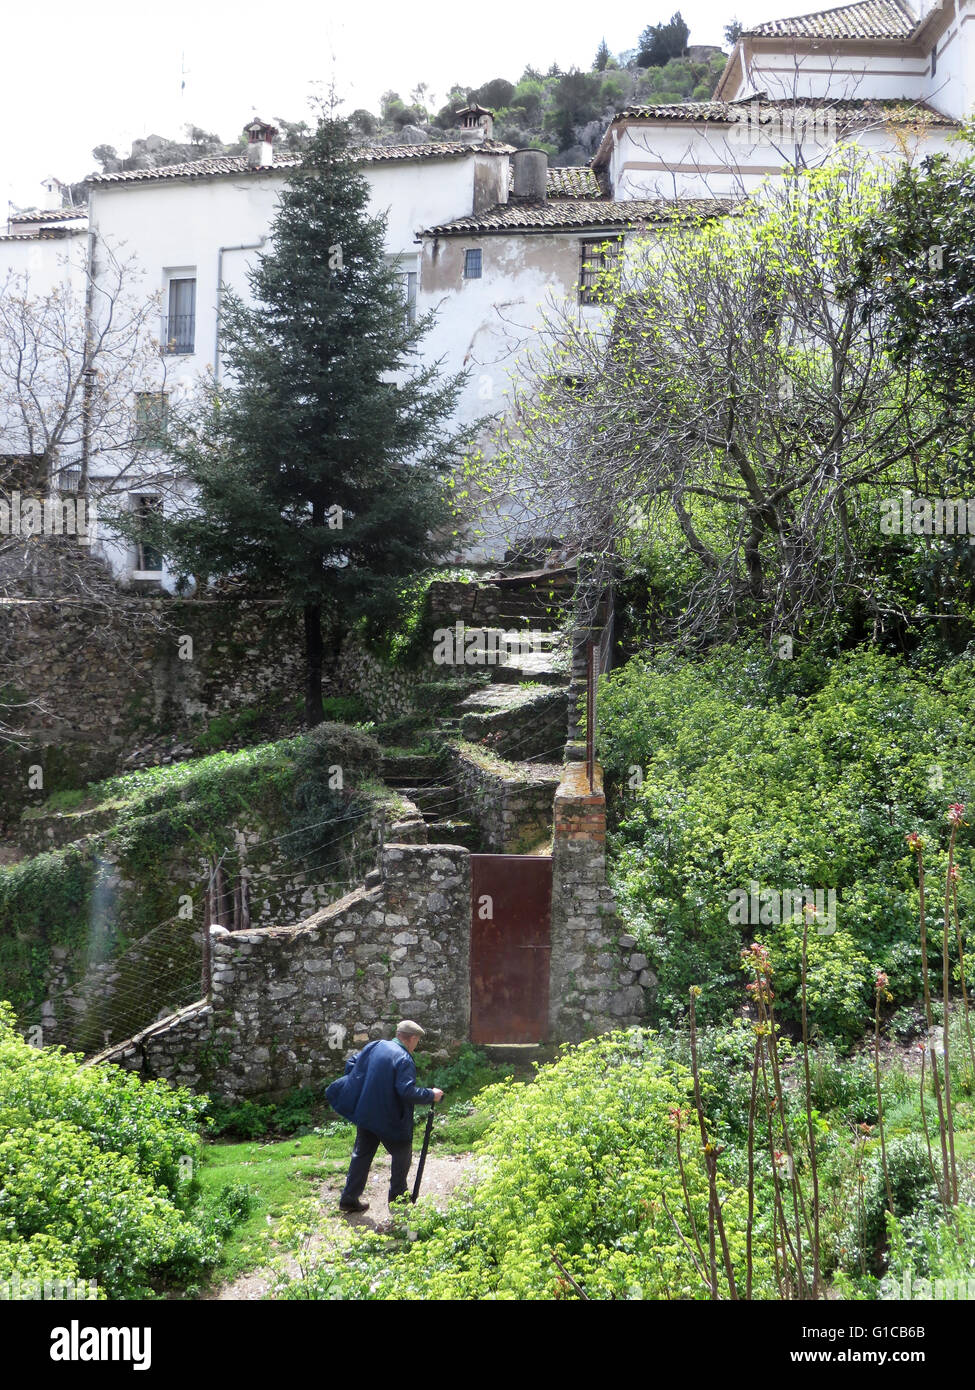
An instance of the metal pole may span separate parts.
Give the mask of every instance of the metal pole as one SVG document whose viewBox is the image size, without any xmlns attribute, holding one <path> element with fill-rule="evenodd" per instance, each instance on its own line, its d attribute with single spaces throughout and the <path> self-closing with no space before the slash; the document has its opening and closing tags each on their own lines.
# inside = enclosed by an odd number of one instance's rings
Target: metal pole
<svg viewBox="0 0 975 1390">
<path fill-rule="evenodd" d="M 595 724 L 595 682 L 596 676 L 595 645 L 591 638 L 587 646 L 587 721 L 586 736 L 587 772 L 590 794 L 594 793 L 594 746 Z"/>
</svg>

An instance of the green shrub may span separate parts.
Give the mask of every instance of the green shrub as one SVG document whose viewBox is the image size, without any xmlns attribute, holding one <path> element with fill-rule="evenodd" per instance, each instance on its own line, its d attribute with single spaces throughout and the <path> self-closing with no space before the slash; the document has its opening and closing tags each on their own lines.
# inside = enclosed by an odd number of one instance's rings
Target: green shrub
<svg viewBox="0 0 975 1390">
<path fill-rule="evenodd" d="M 835 889 L 837 933 L 829 938 L 810 932 L 810 958 L 815 960 L 813 1020 L 826 1038 L 848 1039 L 861 1029 L 872 1009 L 871 967 L 884 967 L 896 1002 L 914 1001 L 920 989 L 916 867 L 903 836 L 917 828 L 927 840 L 926 865 L 934 883 L 944 871 L 944 816 L 949 801 L 970 802 L 975 791 L 975 729 L 969 716 L 975 695 L 973 663 L 965 659 L 932 671 L 914 670 L 876 651 L 851 652 L 816 673 L 741 646 L 722 649 L 697 662 L 631 661 L 602 683 L 599 710 L 600 752 L 607 774 L 613 825 L 611 869 L 620 905 L 659 979 L 658 1017 L 680 1016 L 691 984 L 703 985 L 702 1014 L 716 1019 L 742 998 L 737 954 L 752 939 L 777 946 L 779 1017 L 796 1021 L 797 933 L 774 918 L 746 925 L 732 919 L 737 895 L 754 885 L 779 892 Z M 960 902 L 963 923 L 975 907 L 972 845 L 959 836 Z"/>
<path fill-rule="evenodd" d="M 888 1218 L 890 1261 L 888 1274 L 880 1283 L 879 1298 L 900 1300 L 906 1297 L 971 1300 L 975 1292 L 975 1206 L 968 1200 L 954 1208 L 950 1224 L 934 1215 L 927 1223 L 914 1225 L 897 1217 Z M 908 1278 L 912 1287 L 909 1293 L 904 1286 Z"/>
<path fill-rule="evenodd" d="M 130 1073 L 111 1066 L 87 1068 L 63 1050 L 32 1048 L 15 1032 L 11 1007 L 0 1003 L 0 1273 L 18 1274 L 21 1280 L 96 1280 L 103 1297 L 145 1297 L 152 1279 L 203 1268 L 218 1258 L 221 1226 L 214 1213 L 200 1206 L 192 1173 L 201 1149 L 197 1126 L 205 1102 L 163 1083 L 142 1083 Z M 236 1207 L 225 1202 L 224 1224 Z"/>
<path fill-rule="evenodd" d="M 845 1058 L 828 1043 L 810 1049 L 810 1088 L 812 1104 L 815 1109 L 826 1114 L 833 1112 L 849 1122 L 874 1124 L 877 1119 L 877 1101 L 874 1075 L 872 1063 L 867 1058 Z"/>
</svg>

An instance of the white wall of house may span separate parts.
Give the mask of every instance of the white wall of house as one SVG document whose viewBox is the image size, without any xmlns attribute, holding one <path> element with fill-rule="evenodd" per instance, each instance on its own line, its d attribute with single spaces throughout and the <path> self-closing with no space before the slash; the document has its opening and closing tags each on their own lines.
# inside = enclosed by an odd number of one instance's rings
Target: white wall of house
<svg viewBox="0 0 975 1390">
<path fill-rule="evenodd" d="M 87 236 L 83 228 L 63 238 L 39 238 L 24 234 L 0 237 L 0 286 L 12 275 L 27 277 L 31 296 L 44 297 L 57 287 L 69 288 L 75 293 L 83 296 L 84 289 Z"/>
<path fill-rule="evenodd" d="M 762 126 L 749 120 L 746 107 L 744 119 L 738 125 L 650 121 L 621 126 L 611 152 L 609 174 L 616 199 L 730 196 L 754 193 L 767 178 L 779 176 L 788 164 L 818 165 L 829 155 L 839 133 L 877 162 L 897 162 L 951 149 L 950 128 L 898 128 L 896 135 L 891 129 L 878 126 L 849 133 L 838 132 L 829 110 L 818 112 L 804 130 L 787 120 L 778 126 Z"/>
<path fill-rule="evenodd" d="M 91 225 L 100 246 L 111 246 L 120 257 L 135 256 L 142 292 L 160 297 L 160 338 L 181 349 L 189 346 L 184 324 L 173 334 L 166 320 L 171 280 L 195 279 L 195 320 L 190 351 L 165 352 L 159 374 L 143 383 L 143 390 L 191 391 L 204 373 L 227 371 L 219 359 L 217 341 L 218 281 L 249 301 L 248 273 L 259 254 L 258 244 L 268 236 L 289 169 L 188 180 L 150 180 L 92 186 Z M 475 206 L 488 206 L 507 192 L 508 156 L 481 152 L 452 158 L 366 162 L 362 168 L 370 190 L 369 211 L 386 217 L 386 254 L 399 263 L 404 274 L 418 269 L 417 233 L 426 226 L 470 213 Z M 100 549 L 120 577 L 133 574 L 133 548 L 104 541 Z M 172 577 L 165 568 L 157 575 L 164 587 L 172 588 Z"/>
<path fill-rule="evenodd" d="M 975 0 L 956 0 L 955 6 L 947 6 L 951 17 L 948 28 L 936 39 L 934 63 L 929 63 L 925 99 L 937 109 L 959 120 L 971 115 L 975 109 Z"/>
<path fill-rule="evenodd" d="M 22 233 L 0 237 L 0 293 L 26 294 L 30 300 L 45 300 L 56 292 L 63 297 L 63 312 L 80 326 L 83 322 L 83 310 L 86 284 L 87 234 L 82 224 L 62 238 L 37 237 Z M 0 386 L 0 453 L 15 455 L 30 452 L 30 442 L 23 430 L 12 391 L 13 383 L 5 371 Z M 70 465 L 75 460 L 65 456 L 61 464 Z"/>
<path fill-rule="evenodd" d="M 524 233 L 516 231 L 477 236 L 424 237 L 418 311 L 436 311 L 436 323 L 423 343 L 427 359 L 443 359 L 446 369 L 470 373 L 458 403 L 457 424 L 486 420 L 480 444 L 490 458 L 495 421 L 508 412 L 517 378 L 545 355 L 544 325 L 552 316 L 567 315 L 574 322 L 597 332 L 605 314 L 599 307 L 580 304 L 578 292 L 582 242 L 608 234 L 594 231 Z M 532 514 L 528 499 L 494 495 L 471 535 L 451 558 L 471 562 L 500 559 L 515 537 L 531 535 Z M 481 277 L 464 278 L 467 250 L 481 250 Z"/>
<path fill-rule="evenodd" d="M 975 0 L 912 0 L 916 18 L 928 21 L 912 40 L 833 42 L 745 36 L 735 51 L 720 89 L 721 99 L 734 100 L 765 90 L 772 100 L 824 98 L 897 99 L 928 102 L 939 111 L 959 121 L 972 114 L 975 103 Z"/>
</svg>

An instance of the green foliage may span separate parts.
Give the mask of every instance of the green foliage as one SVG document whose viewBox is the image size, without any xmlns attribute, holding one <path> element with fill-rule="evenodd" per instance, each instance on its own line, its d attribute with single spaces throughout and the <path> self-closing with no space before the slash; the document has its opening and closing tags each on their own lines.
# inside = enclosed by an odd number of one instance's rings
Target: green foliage
<svg viewBox="0 0 975 1390">
<path fill-rule="evenodd" d="M 209 1102 L 208 1114 L 212 1122 L 212 1133 L 216 1136 L 227 1136 L 250 1140 L 267 1135 L 288 1135 L 307 1132 L 319 1121 L 328 1108 L 322 1098 L 320 1087 L 303 1087 L 294 1091 L 278 1102 L 258 1102 L 247 1100 L 232 1104 L 215 1099 Z"/>
<path fill-rule="evenodd" d="M 975 1292 L 975 1205 L 966 1200 L 953 1209 L 951 1222 L 934 1218 L 917 1233 L 911 1230 L 911 1223 L 895 1217 L 888 1219 L 891 1250 L 889 1274 L 880 1284 L 880 1297 L 884 1299 L 931 1298 L 970 1300 Z"/>
<path fill-rule="evenodd" d="M 844 1058 L 831 1044 L 822 1043 L 810 1050 L 810 1088 L 812 1105 L 817 1111 L 837 1114 L 852 1124 L 875 1123 L 877 1118 L 877 1102 L 873 1066 L 865 1057 Z"/>
<path fill-rule="evenodd" d="M 604 682 L 600 698 L 600 754 L 611 783 L 613 873 L 621 905 L 661 981 L 657 1008 L 664 1017 L 681 1012 L 690 983 L 705 985 L 702 1006 L 713 1018 L 742 997 L 736 962 L 742 946 L 755 939 L 773 946 L 778 1014 L 783 1019 L 797 1019 L 798 930 L 771 918 L 744 924 L 731 920 L 735 897 L 755 883 L 763 890 L 836 890 L 836 934 L 810 933 L 810 1017 L 824 1036 L 850 1040 L 870 1018 L 873 966 L 886 969 L 896 1001 L 913 1001 L 920 989 L 916 870 L 903 837 L 918 828 L 928 841 L 932 878 L 945 869 L 938 847 L 948 803 L 969 801 L 975 785 L 975 741 L 968 712 L 974 695 L 972 664 L 965 658 L 935 671 L 915 670 L 875 651 L 855 651 L 801 680 L 802 696 L 789 690 L 789 662 L 771 663 L 744 644 L 685 665 L 634 659 Z M 961 920 L 971 911 L 971 846 L 962 840 Z"/>
<path fill-rule="evenodd" d="M 848 932 L 840 929 L 829 935 L 819 935 L 814 926 L 807 936 L 807 1018 L 812 1038 L 820 1035 L 851 1044 L 862 1036 L 871 1018 L 873 967 L 867 956 L 857 948 Z M 786 923 L 768 930 L 757 927 L 757 933 L 771 950 L 774 963 L 774 987 L 779 998 L 778 1017 L 797 1026 L 801 1023 L 802 926 L 797 923 Z"/>
<path fill-rule="evenodd" d="M 428 664 L 432 640 L 432 627 L 428 607 L 428 596 L 431 585 L 437 581 L 474 582 L 477 577 L 475 572 L 467 568 L 443 567 L 430 570 L 412 579 L 398 590 L 391 602 L 389 610 L 366 621 L 363 625 L 363 634 L 369 647 L 392 666 L 409 669 Z"/>
<path fill-rule="evenodd" d="M 22 1279 L 95 1280 L 107 1298 L 144 1297 L 153 1278 L 197 1272 L 217 1258 L 221 1236 L 242 1206 L 240 1193 L 224 1203 L 222 1216 L 212 1205 L 200 1210 L 192 1174 L 200 1153 L 198 1124 L 205 1102 L 163 1083 L 141 1083 L 134 1075 L 113 1067 L 82 1068 L 80 1060 L 57 1049 L 33 1049 L 15 1032 L 11 1007 L 0 1003 L 0 1273 L 18 1273 Z"/>
<path fill-rule="evenodd" d="M 859 235 L 860 257 L 852 283 L 866 293 L 863 317 L 876 320 L 896 360 L 919 367 L 927 373 L 935 390 L 955 400 L 956 409 L 970 411 L 970 373 L 975 341 L 975 159 L 954 155 L 927 156 L 919 166 L 904 163 L 887 189 L 881 206 Z M 965 139 L 970 151 L 974 128 L 969 125 Z"/>
<path fill-rule="evenodd" d="M 149 932 L 168 922 L 165 969 L 170 972 L 178 962 L 184 973 L 170 976 L 171 989 L 194 989 L 199 978 L 199 944 L 193 942 L 194 922 L 173 923 L 181 893 L 198 902 L 206 858 L 223 856 L 228 872 L 238 863 L 234 828 L 256 828 L 262 839 L 276 840 L 284 860 L 342 883 L 353 876 L 367 851 L 361 833 L 380 771 L 380 748 L 367 733 L 330 722 L 303 736 L 129 773 L 89 787 L 84 800 L 91 809 L 113 811 L 114 823 L 83 846 L 73 845 L 0 868 L 0 977 L 10 1001 L 31 1020 L 46 988 L 53 947 L 69 947 L 71 969 L 82 973 L 91 959 L 116 957 Z M 145 983 L 137 961 L 122 992 L 129 1015 L 116 1011 L 112 1027 L 145 1024 Z M 101 1046 L 103 1023 L 93 1015 L 78 1045 Z M 119 892 L 106 887 L 105 860 L 117 861 L 125 884 Z M 263 887 L 258 879 L 252 886 L 252 906 L 259 908 Z M 174 1002 L 168 997 L 151 1004 L 150 1012 Z M 184 993 L 176 1005 L 195 997 Z"/>
<path fill-rule="evenodd" d="M 678 10 L 671 18 L 669 22 L 648 26 L 640 35 L 636 60 L 639 67 L 661 67 L 673 58 L 682 56 L 686 49 L 689 36 L 689 28 Z"/>
</svg>

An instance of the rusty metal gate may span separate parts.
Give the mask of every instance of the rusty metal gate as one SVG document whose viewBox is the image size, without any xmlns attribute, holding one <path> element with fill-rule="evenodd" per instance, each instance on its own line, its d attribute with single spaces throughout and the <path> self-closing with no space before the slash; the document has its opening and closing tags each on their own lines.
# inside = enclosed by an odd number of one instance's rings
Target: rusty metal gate
<svg viewBox="0 0 975 1390">
<path fill-rule="evenodd" d="M 471 1040 L 476 1043 L 538 1043 L 547 1037 L 551 940 L 552 861 L 550 857 L 496 854 L 471 856 L 472 882 L 471 980 Z"/>
</svg>

